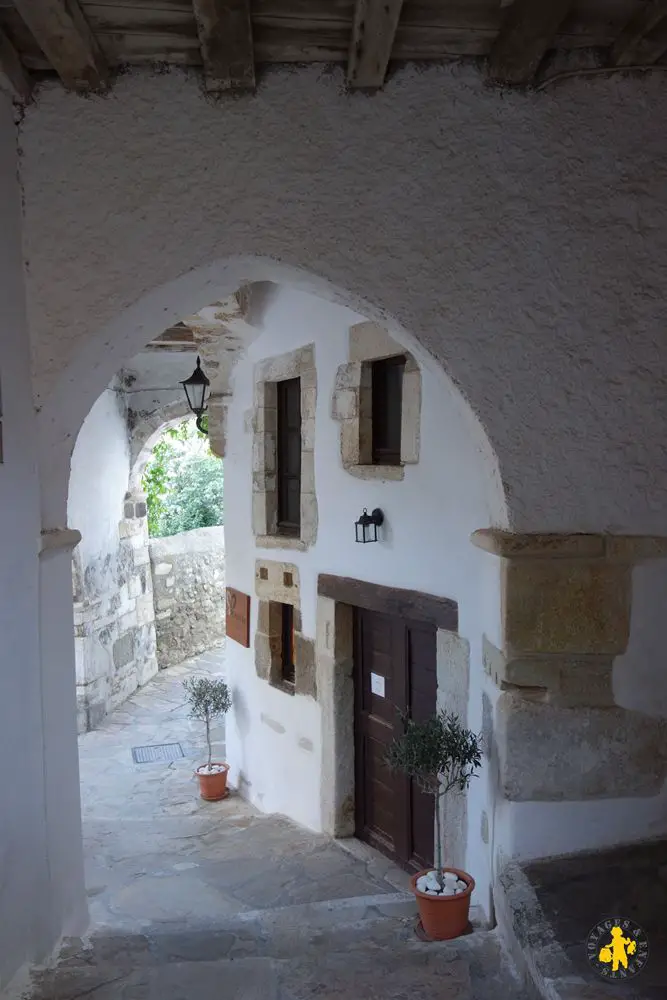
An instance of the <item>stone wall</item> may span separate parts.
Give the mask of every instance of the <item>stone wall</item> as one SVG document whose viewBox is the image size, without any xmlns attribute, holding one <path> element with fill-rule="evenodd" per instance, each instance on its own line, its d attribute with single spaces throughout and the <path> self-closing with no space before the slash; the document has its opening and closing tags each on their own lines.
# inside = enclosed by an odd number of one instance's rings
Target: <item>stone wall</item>
<svg viewBox="0 0 667 1000">
<path fill-rule="evenodd" d="M 149 546 L 155 604 L 158 664 L 162 669 L 192 657 L 222 642 L 225 635 L 225 561 L 224 528 L 220 526 L 192 530 L 168 537 L 151 539 Z"/>
<path fill-rule="evenodd" d="M 148 550 L 148 540 L 145 502 L 141 499 L 135 501 L 128 496 L 124 504 L 124 516 L 118 526 L 118 548 L 103 559 L 83 564 L 79 550 L 75 551 L 73 565 L 74 626 L 77 687 L 77 722 L 79 733 L 96 727 L 105 716 L 121 704 L 139 687 L 143 686 L 157 671 L 153 591 Z"/>
</svg>

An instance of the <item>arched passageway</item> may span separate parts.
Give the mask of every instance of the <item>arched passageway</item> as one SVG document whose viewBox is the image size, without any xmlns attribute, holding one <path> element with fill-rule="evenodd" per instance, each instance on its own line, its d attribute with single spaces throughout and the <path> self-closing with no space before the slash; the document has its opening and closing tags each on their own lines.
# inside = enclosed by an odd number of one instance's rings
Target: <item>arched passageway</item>
<svg viewBox="0 0 667 1000">
<path fill-rule="evenodd" d="M 256 275 L 262 302 L 252 301 L 254 281 L 242 289 L 250 332 L 231 358 L 225 357 L 226 337 L 203 337 L 200 347 L 213 379 L 210 428 L 225 444 L 226 584 L 251 595 L 248 647 L 228 641 L 226 666 L 234 700 L 227 726 L 227 748 L 233 783 L 262 810 L 286 814 L 314 830 L 344 835 L 353 833 L 336 802 L 355 794 L 350 770 L 336 769 L 338 735 L 353 725 L 349 698 L 340 715 L 328 708 L 338 667 L 316 643 L 319 617 L 327 613 L 327 599 L 318 594 L 318 576 L 323 572 L 426 593 L 436 600 L 452 599 L 459 604 L 459 619 L 454 633 L 438 632 L 437 679 L 431 708 L 446 704 L 450 687 L 460 715 L 478 730 L 482 724 L 482 676 L 470 668 L 471 654 L 479 658 L 484 628 L 491 628 L 498 584 L 483 555 L 468 543 L 470 534 L 479 524 L 507 522 L 497 463 L 481 426 L 442 370 L 398 325 L 387 321 L 381 326 L 339 301 L 343 295 L 300 273 L 267 292 L 267 281 L 287 272 L 269 261 L 231 261 L 180 281 L 132 309 L 98 337 L 99 354 L 87 361 L 99 382 L 129 367 L 129 354 L 119 359 L 116 331 L 122 330 L 127 352 L 142 348 L 147 329 L 157 336 L 160 322 L 172 323 L 195 311 L 214 296 L 216 301 L 234 292 L 232 274 Z M 271 492 L 269 409 L 258 397 L 262 387 L 288 377 L 301 379 L 303 542 L 265 537 L 272 530 L 266 519 Z M 405 400 L 400 477 L 381 465 L 370 469 L 346 451 L 356 411 L 346 409 L 373 359 L 402 354 L 408 359 L 403 378 Z M 264 642 L 274 649 L 273 631 L 274 573 L 280 567 L 295 580 L 289 600 L 295 611 L 296 675 L 294 689 L 284 689 L 264 659 Z M 482 905 L 488 909 L 490 866 L 487 848 L 468 837 L 468 830 L 477 829 L 493 788 L 486 772 L 462 813 L 450 816 L 449 829 L 457 860 L 477 869 Z M 172 400 L 133 424 L 127 453 L 132 462 L 127 503 L 142 502 L 134 493 L 159 419 L 173 421 L 180 404 Z M 74 402 L 65 389 L 75 379 L 79 358 L 55 391 L 67 405 L 59 410 L 60 436 L 44 449 L 65 451 L 95 381 L 91 378 Z M 353 526 L 362 506 L 382 505 L 388 511 L 384 539 L 371 556 L 354 543 Z M 47 469 L 43 480 L 45 511 L 58 518 L 60 476 L 49 482 Z M 270 583 L 255 588 L 258 558 Z M 43 431 L 55 434 L 47 405 L 42 414 Z M 486 624 L 475 605 L 481 593 L 488 609 Z M 448 678 L 448 664 L 456 668 L 456 681 Z M 335 647 L 347 640 L 332 633 Z"/>
</svg>

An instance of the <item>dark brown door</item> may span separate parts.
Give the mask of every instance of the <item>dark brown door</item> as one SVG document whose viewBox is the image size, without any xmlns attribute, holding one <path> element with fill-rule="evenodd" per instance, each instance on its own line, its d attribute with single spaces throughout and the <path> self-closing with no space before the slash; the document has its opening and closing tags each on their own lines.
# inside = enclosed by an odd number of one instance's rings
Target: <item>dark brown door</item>
<svg viewBox="0 0 667 1000">
<path fill-rule="evenodd" d="M 418 720 L 426 719 L 436 710 L 436 628 L 425 624 L 408 622 L 377 612 L 355 609 L 355 752 L 356 832 L 358 837 L 374 846 L 409 870 L 418 870 L 433 864 L 434 828 L 434 808 L 432 798 L 423 794 L 409 778 L 390 772 L 384 760 L 389 745 L 403 730 L 402 716 L 408 715 Z"/>
</svg>

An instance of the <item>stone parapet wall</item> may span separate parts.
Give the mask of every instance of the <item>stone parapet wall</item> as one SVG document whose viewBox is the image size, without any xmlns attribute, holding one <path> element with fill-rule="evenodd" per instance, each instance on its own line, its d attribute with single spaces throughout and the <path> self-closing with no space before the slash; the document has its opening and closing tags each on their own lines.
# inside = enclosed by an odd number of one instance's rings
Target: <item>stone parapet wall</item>
<svg viewBox="0 0 667 1000">
<path fill-rule="evenodd" d="M 222 642 L 225 635 L 225 562 L 224 527 L 219 526 L 192 530 L 168 537 L 151 539 L 149 547 L 155 606 L 155 618 L 157 637 L 157 656 L 160 669 L 182 662 Z"/>
</svg>

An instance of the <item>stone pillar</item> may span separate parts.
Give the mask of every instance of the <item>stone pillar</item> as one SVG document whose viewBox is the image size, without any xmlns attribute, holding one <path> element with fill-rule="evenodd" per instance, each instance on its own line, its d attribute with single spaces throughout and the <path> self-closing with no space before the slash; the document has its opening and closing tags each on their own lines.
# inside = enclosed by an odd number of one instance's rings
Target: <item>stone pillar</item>
<svg viewBox="0 0 667 1000">
<path fill-rule="evenodd" d="M 495 705 L 494 738 L 503 795 L 513 801 L 553 801 L 657 795 L 667 774 L 667 721 L 615 705 L 612 672 L 614 658 L 627 650 L 632 600 L 632 567 L 639 562 L 667 556 L 667 539 L 643 536 L 516 534 L 491 528 L 474 532 L 472 542 L 501 559 L 501 648 L 484 640 L 484 668 L 500 692 Z"/>
</svg>

